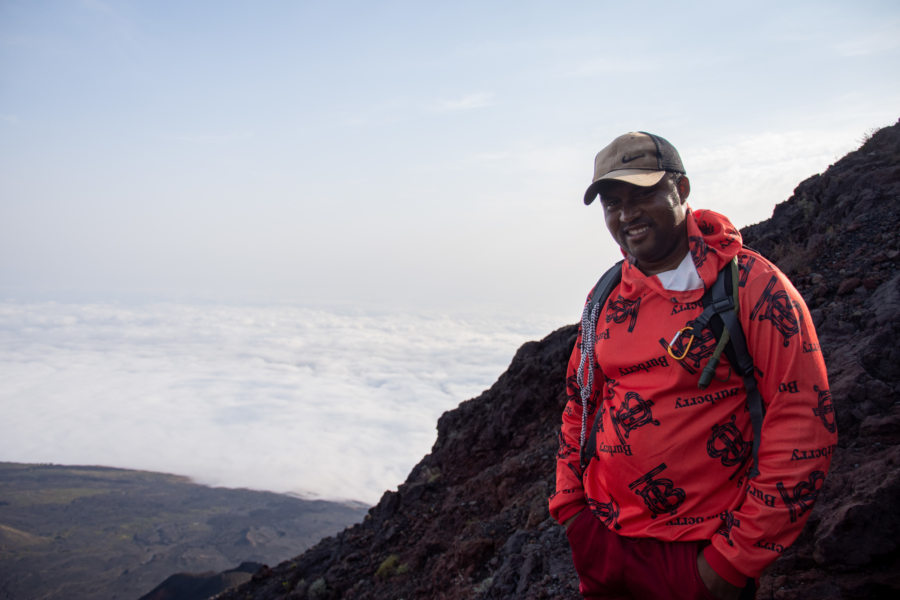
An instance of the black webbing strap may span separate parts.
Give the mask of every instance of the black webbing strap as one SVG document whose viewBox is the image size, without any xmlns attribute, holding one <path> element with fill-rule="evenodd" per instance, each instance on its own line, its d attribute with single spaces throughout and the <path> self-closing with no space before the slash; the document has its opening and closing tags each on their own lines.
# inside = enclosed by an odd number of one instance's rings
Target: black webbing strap
<svg viewBox="0 0 900 600">
<path fill-rule="evenodd" d="M 619 261 L 605 272 L 597 282 L 590 295 L 589 302 L 592 307 L 601 302 L 605 303 L 612 291 L 621 281 L 622 273 L 621 269 L 624 259 Z"/>
<path fill-rule="evenodd" d="M 601 303 L 605 303 L 615 287 L 621 282 L 621 268 L 624 261 L 620 260 L 603 274 L 594 287 L 589 297 L 588 308 L 584 314 L 593 315 L 595 306 Z M 586 470 L 587 465 L 594 455 L 596 448 L 596 434 L 601 418 L 597 411 L 590 432 L 580 450 L 582 473 Z M 584 367 L 593 369 L 595 361 L 593 347 L 588 348 L 582 343 L 582 353 L 588 352 L 588 360 L 583 361 Z M 586 324 L 592 331 L 596 331 L 597 321 Z M 587 381 L 582 372 L 582 381 Z M 582 340 L 586 336 L 582 331 Z M 599 309 L 604 308 L 600 304 Z M 581 327 L 584 329 L 585 323 Z M 587 418 L 584 414 L 582 418 Z"/>
<path fill-rule="evenodd" d="M 751 479 L 759 475 L 758 458 L 762 426 L 764 415 L 764 407 L 755 376 L 755 368 L 738 315 L 737 259 L 735 258 L 721 270 L 714 284 L 706 292 L 703 297 L 704 311 L 695 322 L 699 331 L 708 324 L 719 341 L 727 331 L 728 340 L 724 350 L 732 366 L 743 379 L 746 393 L 746 401 L 753 431 L 752 448 L 752 463 L 749 475 Z"/>
</svg>

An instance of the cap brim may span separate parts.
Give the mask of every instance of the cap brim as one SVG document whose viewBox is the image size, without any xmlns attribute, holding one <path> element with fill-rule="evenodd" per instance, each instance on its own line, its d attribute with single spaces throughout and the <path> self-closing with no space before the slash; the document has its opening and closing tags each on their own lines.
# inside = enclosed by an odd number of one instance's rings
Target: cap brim
<svg viewBox="0 0 900 600">
<path fill-rule="evenodd" d="M 644 169 L 622 169 L 620 170 L 612 171 L 592 183 L 587 189 L 584 196 L 584 203 L 587 205 L 591 204 L 598 195 L 598 188 L 602 181 L 615 180 L 643 187 L 650 187 L 655 185 L 660 182 L 665 175 L 667 171 L 648 171 Z"/>
</svg>

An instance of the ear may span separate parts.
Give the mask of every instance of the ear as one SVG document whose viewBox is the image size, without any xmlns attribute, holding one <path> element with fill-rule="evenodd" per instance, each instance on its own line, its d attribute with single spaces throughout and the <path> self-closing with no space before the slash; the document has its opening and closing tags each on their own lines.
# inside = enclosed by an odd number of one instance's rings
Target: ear
<svg viewBox="0 0 900 600">
<path fill-rule="evenodd" d="M 689 195 L 690 191 L 690 183 L 688 177 L 685 175 L 683 175 L 678 182 L 677 186 L 677 190 L 680 196 L 681 204 L 685 203 Z"/>
</svg>

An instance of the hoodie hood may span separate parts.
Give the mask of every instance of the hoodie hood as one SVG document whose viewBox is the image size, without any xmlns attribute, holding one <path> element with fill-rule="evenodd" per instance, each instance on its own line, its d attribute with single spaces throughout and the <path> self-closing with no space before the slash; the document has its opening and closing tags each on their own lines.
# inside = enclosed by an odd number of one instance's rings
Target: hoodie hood
<svg viewBox="0 0 900 600">
<path fill-rule="evenodd" d="M 707 288 L 714 282 L 721 268 L 737 254 L 742 246 L 742 238 L 740 233 L 727 217 L 713 211 L 701 209 L 695 211 L 688 207 L 685 215 L 690 254 L 697 272 Z M 628 298 L 636 297 L 646 287 L 677 302 L 694 302 L 701 298 L 704 290 L 674 291 L 664 289 L 656 276 L 647 276 L 638 269 L 632 256 L 625 254 L 627 261 L 623 264 L 622 281 L 619 289 L 623 297 Z"/>
</svg>

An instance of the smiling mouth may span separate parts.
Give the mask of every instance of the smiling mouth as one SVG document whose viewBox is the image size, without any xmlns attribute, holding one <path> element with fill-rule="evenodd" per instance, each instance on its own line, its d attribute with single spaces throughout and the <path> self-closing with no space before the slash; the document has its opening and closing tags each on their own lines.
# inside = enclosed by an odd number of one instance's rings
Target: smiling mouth
<svg viewBox="0 0 900 600">
<path fill-rule="evenodd" d="M 649 225 L 643 224 L 645 225 L 641 225 L 629 227 L 624 230 L 627 237 L 631 238 L 640 236 L 646 233 L 649 229 Z"/>
</svg>

